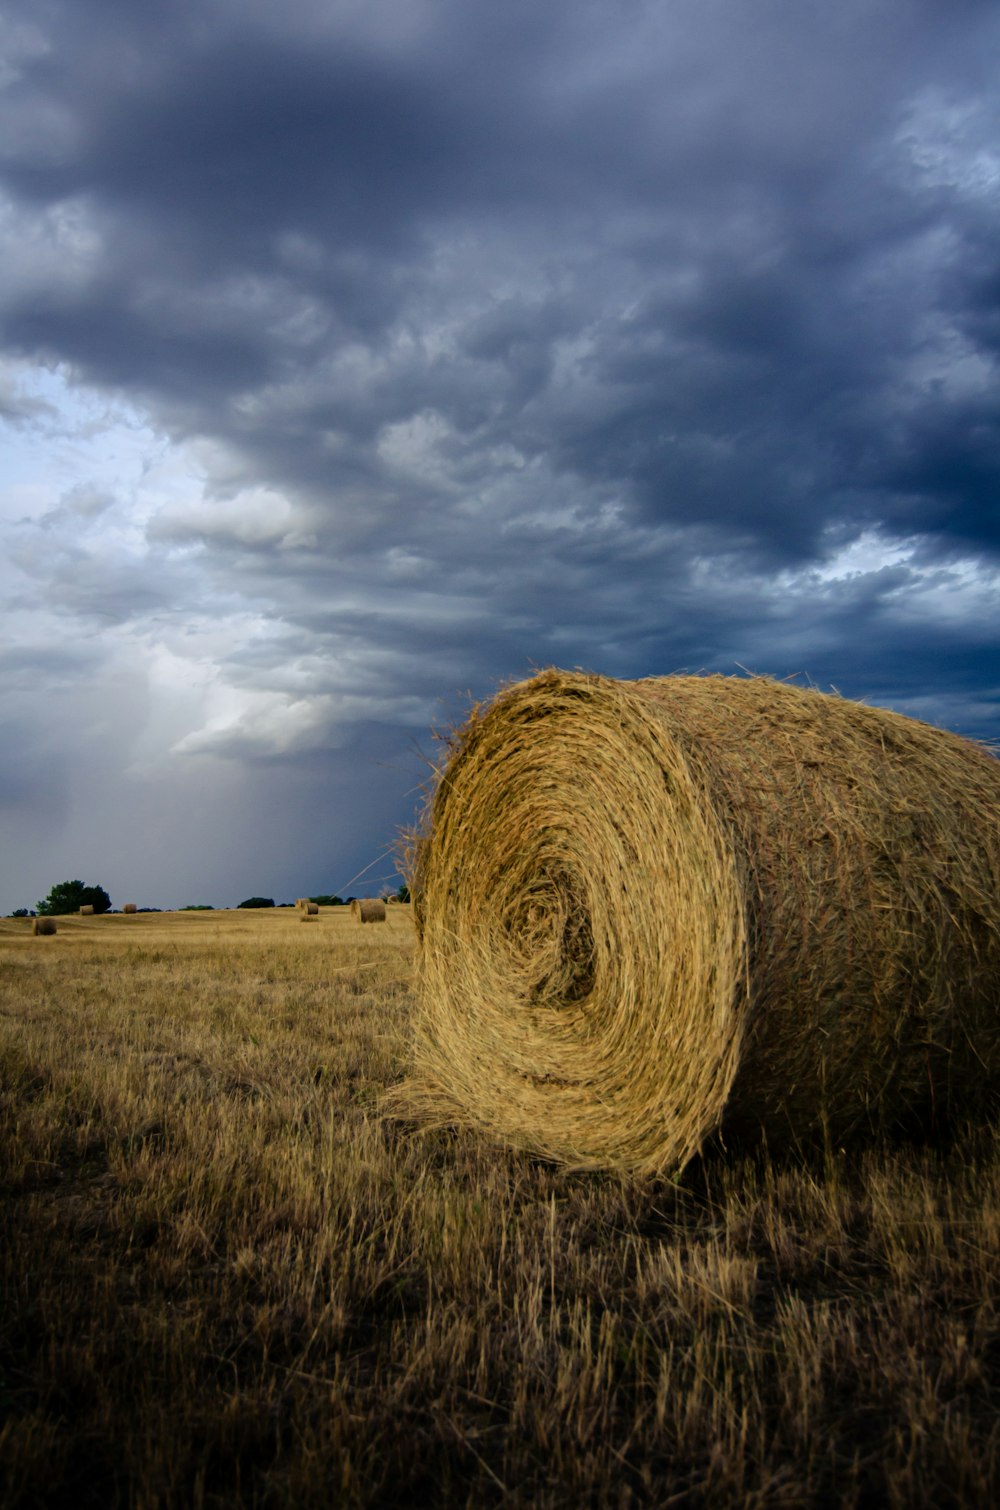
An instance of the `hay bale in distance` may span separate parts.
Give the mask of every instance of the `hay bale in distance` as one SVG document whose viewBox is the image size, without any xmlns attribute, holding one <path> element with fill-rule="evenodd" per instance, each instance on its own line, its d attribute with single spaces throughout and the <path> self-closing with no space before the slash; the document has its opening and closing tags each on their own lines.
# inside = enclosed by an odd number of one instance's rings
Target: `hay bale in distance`
<svg viewBox="0 0 1000 1510">
<path fill-rule="evenodd" d="M 671 1173 L 683 1167 L 710 1136 L 766 1135 L 772 1147 L 826 1135 L 837 1140 L 989 1109 L 1000 1088 L 1000 762 L 982 746 L 899 715 L 763 678 L 680 676 L 628 682 L 552 670 L 510 687 L 458 731 L 410 854 L 410 885 L 419 936 L 413 1072 L 401 1098 L 412 1112 L 485 1127 L 513 1142 L 570 1165 Z"/>
<path fill-rule="evenodd" d="M 313 918 L 318 917 L 320 908 L 318 904 L 308 900 L 307 899 L 302 909 L 304 918 Z"/>
<path fill-rule="evenodd" d="M 309 903 L 309 898 L 305 897 L 296 898 L 296 907 L 300 910 L 305 910 Z"/>
<path fill-rule="evenodd" d="M 32 921 L 32 936 L 51 936 L 57 934 L 57 924 L 54 918 L 47 916 L 35 917 Z"/>
<path fill-rule="evenodd" d="M 387 915 L 385 903 L 378 899 L 364 898 L 366 899 L 357 899 L 357 909 L 356 914 L 352 903 L 352 913 L 361 924 L 385 922 Z"/>
<path fill-rule="evenodd" d="M 131 902 L 129 903 L 125 903 L 122 908 L 123 914 L 130 915 L 137 914 L 138 911 L 137 904 Z"/>
<path fill-rule="evenodd" d="M 94 906 L 91 904 L 84 904 L 79 909 L 79 916 L 90 916 L 94 914 Z"/>
</svg>

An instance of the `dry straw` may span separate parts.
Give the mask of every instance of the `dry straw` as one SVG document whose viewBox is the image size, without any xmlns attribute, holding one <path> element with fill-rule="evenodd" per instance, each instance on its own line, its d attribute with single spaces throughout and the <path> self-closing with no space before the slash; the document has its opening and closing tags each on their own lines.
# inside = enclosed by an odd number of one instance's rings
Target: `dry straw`
<svg viewBox="0 0 1000 1510">
<path fill-rule="evenodd" d="M 90 916 L 94 914 L 94 908 L 92 904 L 84 904 L 79 909 L 79 915 L 84 916 Z"/>
<path fill-rule="evenodd" d="M 304 920 L 318 917 L 320 908 L 318 904 L 306 899 L 302 907 L 302 914 Z"/>
<path fill-rule="evenodd" d="M 57 930 L 57 925 L 55 919 L 47 916 L 33 918 L 32 927 L 32 936 L 50 936 L 56 934 Z"/>
<path fill-rule="evenodd" d="M 355 899 L 351 905 L 352 916 L 358 921 L 365 924 L 370 923 L 385 922 L 387 917 L 386 906 L 384 902 L 378 899 Z"/>
<path fill-rule="evenodd" d="M 419 943 L 414 1069 L 402 1101 L 425 1118 L 476 1124 L 543 1155 L 581 1166 L 670 1173 L 683 1167 L 710 1135 L 765 1134 L 773 1146 L 824 1135 L 838 1138 L 984 1110 L 1000 1086 L 1000 763 L 986 748 L 902 716 L 764 678 L 672 677 L 626 682 L 548 670 L 504 691 L 457 732 L 409 858 Z"/>
<path fill-rule="evenodd" d="M 131 902 L 123 904 L 123 913 L 129 915 L 136 914 L 138 910 L 137 904 Z"/>
</svg>

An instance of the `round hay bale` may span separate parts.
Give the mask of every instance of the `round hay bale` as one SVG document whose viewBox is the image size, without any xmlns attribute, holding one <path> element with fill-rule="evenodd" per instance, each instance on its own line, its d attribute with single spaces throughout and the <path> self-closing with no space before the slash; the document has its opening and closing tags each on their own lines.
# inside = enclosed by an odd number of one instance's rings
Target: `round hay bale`
<svg viewBox="0 0 1000 1510">
<path fill-rule="evenodd" d="M 356 918 L 362 924 L 386 922 L 387 914 L 385 903 L 378 899 L 358 899 Z M 352 914 L 355 912 L 352 904 Z"/>
<path fill-rule="evenodd" d="M 57 934 L 57 925 L 54 918 L 47 916 L 35 917 L 32 922 L 32 936 L 51 936 Z"/>
<path fill-rule="evenodd" d="M 313 917 L 318 917 L 320 908 L 318 904 L 308 900 L 306 900 L 302 910 L 304 916 L 308 918 Z"/>
<path fill-rule="evenodd" d="M 296 907 L 300 910 L 306 910 L 309 904 L 309 898 L 305 897 L 301 897 L 296 900 Z"/>
<path fill-rule="evenodd" d="M 507 689 L 458 731 L 409 857 L 418 936 L 418 1010 L 414 1030 L 414 1069 L 401 1099 L 425 1118 L 476 1124 L 547 1157 L 580 1166 L 674 1173 L 713 1135 L 765 1135 L 772 1146 L 930 1122 L 987 1108 L 1000 1088 L 1000 762 L 983 746 L 896 714 L 764 678 L 682 676 L 627 682 L 550 670 Z"/>
<path fill-rule="evenodd" d="M 136 903 L 129 902 L 123 905 L 123 914 L 130 915 L 137 914 L 138 908 Z"/>
<path fill-rule="evenodd" d="M 79 916 L 92 916 L 94 913 L 94 906 L 91 904 L 84 904 L 79 909 Z"/>
</svg>

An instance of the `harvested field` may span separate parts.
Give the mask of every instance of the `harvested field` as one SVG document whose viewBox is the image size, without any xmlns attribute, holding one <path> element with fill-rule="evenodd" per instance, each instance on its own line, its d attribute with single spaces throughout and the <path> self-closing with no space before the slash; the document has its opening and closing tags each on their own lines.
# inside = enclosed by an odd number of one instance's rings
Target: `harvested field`
<svg viewBox="0 0 1000 1510">
<path fill-rule="evenodd" d="M 245 1510 L 427 1505 L 456 1510 L 752 1506 L 986 1506 L 1000 1500 L 1000 1145 L 994 1132 L 971 1128 L 948 1142 L 790 1160 L 712 1153 L 672 1182 L 567 1172 L 470 1130 L 425 1130 L 379 1115 L 379 1101 L 406 1069 L 414 936 L 409 907 L 397 908 L 381 928 L 358 930 L 345 908 L 323 909 L 324 927 L 300 929 L 295 908 L 61 919 L 56 942 L 36 945 L 28 919 L 0 919 L 0 1499 L 5 1509 L 201 1506 Z"/>
<path fill-rule="evenodd" d="M 772 1147 L 942 1124 L 952 1115 L 988 1114 L 1000 1085 L 1000 762 L 982 747 L 899 715 L 763 678 L 669 677 L 629 683 L 552 670 L 505 690 L 457 733 L 413 851 L 411 886 L 421 941 L 414 1070 L 405 1103 L 428 1121 L 464 1121 L 570 1165 L 677 1172 L 709 1138 L 766 1137 Z"/>
</svg>

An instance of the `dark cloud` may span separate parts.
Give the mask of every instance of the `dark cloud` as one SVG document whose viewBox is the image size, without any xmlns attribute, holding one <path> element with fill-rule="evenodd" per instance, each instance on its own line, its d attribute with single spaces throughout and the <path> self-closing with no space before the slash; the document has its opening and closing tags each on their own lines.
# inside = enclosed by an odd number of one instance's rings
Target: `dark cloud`
<svg viewBox="0 0 1000 1510">
<path fill-rule="evenodd" d="M 476 6 L 461 0 L 241 3 L 230 0 L 9 0 L 0 91 L 0 332 L 9 367 L 0 375 L 0 417 L 19 446 L 2 579 L 18 632 L 89 636 L 91 701 L 116 713 L 117 745 L 85 718 L 91 762 L 138 772 L 134 790 L 180 812 L 183 791 L 222 789 L 221 770 L 254 802 L 275 764 L 299 773 L 278 807 L 295 844 L 313 844 L 292 810 L 326 762 L 355 817 L 347 847 L 363 848 L 365 825 L 395 824 L 414 773 L 377 782 L 378 800 L 362 800 L 362 771 L 457 709 L 456 696 L 552 661 L 628 676 L 678 669 L 794 673 L 982 734 L 997 733 L 1000 266 L 1000 117 L 993 77 L 1000 18 L 988 0 L 849 0 L 841 6 L 724 0 L 582 0 Z M 25 749 L 58 751 L 67 711 L 34 698 L 11 736 Z M 251 863 L 229 800 L 215 827 Z M 83 401 L 99 391 L 127 408 L 111 418 Z M 38 660 L 39 686 L 57 685 L 58 663 Z"/>
</svg>

